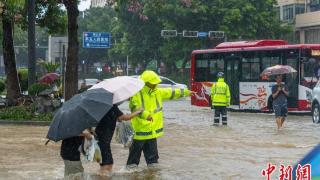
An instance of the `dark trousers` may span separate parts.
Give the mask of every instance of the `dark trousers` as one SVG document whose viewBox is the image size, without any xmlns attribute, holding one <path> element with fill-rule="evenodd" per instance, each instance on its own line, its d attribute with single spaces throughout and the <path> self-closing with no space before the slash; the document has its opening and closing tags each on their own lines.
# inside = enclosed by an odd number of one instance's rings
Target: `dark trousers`
<svg viewBox="0 0 320 180">
<path fill-rule="evenodd" d="M 95 130 L 97 136 L 98 144 L 100 148 L 101 152 L 102 160 L 101 166 L 105 165 L 109 165 L 113 164 L 113 159 L 111 149 L 111 143 L 114 132 L 114 126 L 108 126 L 108 123 L 102 123 L 104 124 L 99 124 Z"/>
<path fill-rule="evenodd" d="M 129 152 L 129 156 L 127 161 L 127 165 L 131 165 L 134 164 L 139 165 L 141 154 L 142 150 L 143 151 L 146 162 L 148 165 L 154 163 L 158 163 L 159 155 L 158 157 L 157 143 L 157 139 L 150 139 L 146 140 L 133 140 L 133 142 L 130 148 Z"/>
<path fill-rule="evenodd" d="M 214 106 L 215 111 L 214 120 L 214 124 L 219 124 L 220 120 L 220 114 L 222 117 L 222 125 L 227 125 L 227 110 L 225 106 Z"/>
</svg>

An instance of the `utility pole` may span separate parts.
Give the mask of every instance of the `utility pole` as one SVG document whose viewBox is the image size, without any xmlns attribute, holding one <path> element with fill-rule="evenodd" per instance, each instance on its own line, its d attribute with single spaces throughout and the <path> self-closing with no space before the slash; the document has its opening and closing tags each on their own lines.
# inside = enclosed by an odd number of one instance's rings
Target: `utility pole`
<svg viewBox="0 0 320 180">
<path fill-rule="evenodd" d="M 129 74 L 129 56 L 127 54 L 126 63 L 126 73 L 128 77 Z"/>
<path fill-rule="evenodd" d="M 63 57 L 62 55 L 61 67 L 62 65 L 61 72 L 61 79 L 62 79 L 61 83 L 62 85 L 62 89 L 63 93 L 62 94 L 64 99 L 65 97 L 65 68 L 66 56 L 66 52 L 65 54 L 66 49 L 65 45 L 63 45 L 62 49 Z"/>
<path fill-rule="evenodd" d="M 36 61 L 35 56 L 36 52 L 35 45 L 35 0 L 28 0 L 28 42 L 28 84 L 29 88 L 34 82 L 35 84 L 36 78 L 35 76 L 36 72 Z"/>
</svg>

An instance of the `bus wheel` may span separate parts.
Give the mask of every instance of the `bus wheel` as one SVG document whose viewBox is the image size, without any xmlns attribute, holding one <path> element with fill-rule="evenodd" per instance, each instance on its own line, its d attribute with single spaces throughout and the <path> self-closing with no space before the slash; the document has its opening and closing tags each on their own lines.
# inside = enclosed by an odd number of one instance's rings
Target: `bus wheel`
<svg viewBox="0 0 320 180">
<path fill-rule="evenodd" d="M 314 123 L 319 123 L 320 121 L 320 109 L 318 108 L 320 108 L 318 103 L 315 103 L 312 107 L 312 118 Z"/>
</svg>

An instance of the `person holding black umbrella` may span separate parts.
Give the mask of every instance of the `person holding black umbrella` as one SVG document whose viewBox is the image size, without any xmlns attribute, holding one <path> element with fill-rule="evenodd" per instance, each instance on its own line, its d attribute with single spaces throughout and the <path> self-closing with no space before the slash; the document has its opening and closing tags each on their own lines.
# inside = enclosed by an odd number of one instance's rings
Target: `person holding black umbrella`
<svg viewBox="0 0 320 180">
<path fill-rule="evenodd" d="M 117 121 L 126 121 L 130 120 L 141 113 L 144 109 L 139 109 L 134 112 L 130 114 L 123 114 L 123 112 L 119 109 L 117 105 L 113 105 L 113 106 L 109 111 L 102 119 L 98 124 L 95 130 L 95 132 L 97 136 L 98 144 L 100 148 L 101 151 L 102 161 L 100 164 L 100 169 L 98 173 L 98 174 L 103 175 L 108 173 L 112 171 L 113 165 L 113 159 L 111 151 L 111 141 L 113 136 Z"/>
<path fill-rule="evenodd" d="M 89 140 L 92 139 L 92 134 L 88 131 L 86 130 L 78 136 L 72 137 L 62 140 L 60 155 L 62 158 L 64 162 L 65 168 L 64 173 L 64 177 L 66 177 L 72 174 L 82 173 L 84 171 L 80 158 L 80 153 L 79 148 L 85 138 Z"/>
</svg>

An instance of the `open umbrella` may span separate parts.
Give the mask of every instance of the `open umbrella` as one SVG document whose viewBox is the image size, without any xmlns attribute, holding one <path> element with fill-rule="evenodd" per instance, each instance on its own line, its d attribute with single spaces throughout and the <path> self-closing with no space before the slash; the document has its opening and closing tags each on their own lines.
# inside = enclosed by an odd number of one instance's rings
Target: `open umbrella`
<svg viewBox="0 0 320 180">
<path fill-rule="evenodd" d="M 57 112 L 54 117 L 49 129 L 47 136 L 49 140 L 57 141 L 71 137 L 76 136 L 82 133 L 82 131 L 88 128 L 96 126 L 98 123 L 111 108 L 113 105 L 112 101 L 113 97 L 113 94 L 104 89 L 100 88 L 87 91 L 76 95 L 66 102 L 64 104 Z"/>
<path fill-rule="evenodd" d="M 46 75 L 42 76 L 39 80 L 40 83 L 44 83 L 49 84 L 53 83 L 55 80 L 59 78 L 59 74 L 55 73 L 47 73 Z"/>
<path fill-rule="evenodd" d="M 266 76 L 275 75 L 288 74 L 298 72 L 295 69 L 288 65 L 274 65 L 276 66 L 272 66 L 265 69 L 261 74 L 261 76 L 268 75 Z"/>
<path fill-rule="evenodd" d="M 126 100 L 131 97 L 142 89 L 144 85 L 144 83 L 141 79 L 125 76 L 119 76 L 114 78 L 106 79 L 97 84 L 93 85 L 90 89 L 102 88 L 107 90 L 108 91 L 113 93 L 113 103 L 115 104 Z"/>
</svg>

